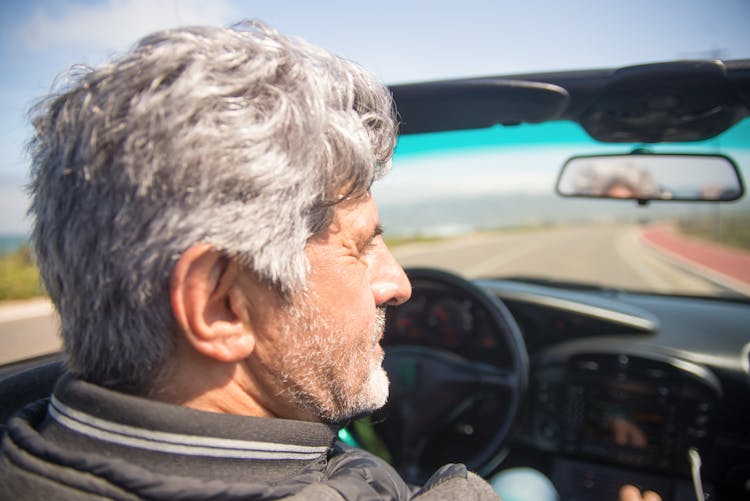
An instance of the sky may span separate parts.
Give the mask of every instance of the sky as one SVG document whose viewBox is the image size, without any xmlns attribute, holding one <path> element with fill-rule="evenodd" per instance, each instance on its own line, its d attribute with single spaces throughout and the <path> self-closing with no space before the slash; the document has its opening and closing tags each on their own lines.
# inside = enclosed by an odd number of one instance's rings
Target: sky
<svg viewBox="0 0 750 501">
<path fill-rule="evenodd" d="M 750 59 L 750 0 L 615 0 L 463 0 L 459 1 L 385 0 L 378 2 L 331 0 L 0 0 L 0 207 L 0 234 L 27 233 L 29 224 L 25 217 L 27 199 L 23 187 L 29 178 L 25 144 L 32 132 L 25 118 L 29 106 L 50 89 L 57 76 L 73 64 L 98 65 L 131 46 L 140 37 L 158 29 L 193 24 L 229 25 L 244 19 L 259 19 L 286 34 L 299 36 L 367 67 L 386 83 L 570 69 L 600 68 L 685 58 Z"/>
</svg>

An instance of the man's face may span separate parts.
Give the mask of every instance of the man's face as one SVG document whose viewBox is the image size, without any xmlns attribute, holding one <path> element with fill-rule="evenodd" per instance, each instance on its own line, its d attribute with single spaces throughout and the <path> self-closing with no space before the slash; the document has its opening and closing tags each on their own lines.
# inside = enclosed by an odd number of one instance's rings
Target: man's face
<svg viewBox="0 0 750 501">
<path fill-rule="evenodd" d="M 383 242 L 376 205 L 370 195 L 340 204 L 336 211 L 334 222 L 326 232 L 311 239 L 305 249 L 310 265 L 306 290 L 296 296 L 290 306 L 274 319 L 276 334 L 266 339 L 259 339 L 256 351 L 265 373 L 274 378 L 277 396 L 295 411 L 290 417 L 317 418 L 327 422 L 341 422 L 360 414 L 369 413 L 385 404 L 388 394 L 388 379 L 382 367 L 383 351 L 379 344 L 384 329 L 386 304 L 401 304 L 409 298 L 411 291 L 408 279 Z"/>
</svg>

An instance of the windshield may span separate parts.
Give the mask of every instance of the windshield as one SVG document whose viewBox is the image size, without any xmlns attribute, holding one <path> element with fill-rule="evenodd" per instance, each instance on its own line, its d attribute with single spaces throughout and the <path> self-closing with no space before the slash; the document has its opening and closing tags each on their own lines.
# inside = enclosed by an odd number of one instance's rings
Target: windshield
<svg viewBox="0 0 750 501">
<path fill-rule="evenodd" d="M 612 200 L 563 198 L 555 193 L 556 180 L 565 161 L 574 156 L 625 153 L 644 148 L 651 152 L 724 154 L 735 160 L 745 180 L 750 159 L 750 120 L 746 119 L 714 139 L 693 143 L 635 144 L 600 143 L 590 138 L 577 124 L 568 121 L 400 136 L 391 173 L 373 187 L 388 241 L 403 266 L 430 266 L 454 271 L 468 278 L 486 277 L 517 278 L 580 284 L 654 293 L 723 296 L 750 296 L 750 251 L 750 202 L 747 196 L 730 203 L 655 201 L 641 207 L 633 200 Z"/>
</svg>

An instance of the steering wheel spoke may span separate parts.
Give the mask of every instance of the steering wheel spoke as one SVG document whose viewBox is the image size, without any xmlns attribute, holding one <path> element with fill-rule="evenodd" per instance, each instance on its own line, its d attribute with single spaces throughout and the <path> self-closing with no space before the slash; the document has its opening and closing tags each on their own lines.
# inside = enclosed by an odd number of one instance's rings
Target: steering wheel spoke
<svg viewBox="0 0 750 501">
<path fill-rule="evenodd" d="M 496 387 L 512 390 L 518 386 L 518 376 L 515 372 L 495 367 L 485 363 L 471 361 L 447 351 L 427 347 L 405 345 L 388 348 L 384 364 L 393 381 L 391 392 L 399 396 L 408 396 L 426 395 L 432 398 L 449 392 L 458 393 L 464 388 L 468 391 Z"/>
<path fill-rule="evenodd" d="M 478 384 L 484 386 L 505 389 L 510 391 L 514 391 L 518 388 L 520 383 L 518 374 L 512 371 L 495 368 L 494 367 L 486 373 L 480 373 Z"/>
</svg>

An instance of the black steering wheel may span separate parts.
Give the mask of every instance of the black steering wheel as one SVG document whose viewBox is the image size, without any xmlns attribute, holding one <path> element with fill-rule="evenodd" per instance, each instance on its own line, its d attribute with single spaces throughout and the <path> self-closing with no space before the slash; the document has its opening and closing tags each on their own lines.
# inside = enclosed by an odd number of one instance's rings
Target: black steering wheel
<svg viewBox="0 0 750 501">
<path fill-rule="evenodd" d="M 365 421 L 356 422 L 349 428 L 361 445 L 389 461 L 409 483 L 423 483 L 438 467 L 451 462 L 460 462 L 481 474 L 489 474 L 504 457 L 504 445 L 525 393 L 528 377 L 528 356 L 519 328 L 503 303 L 474 284 L 453 274 L 432 269 L 407 269 L 413 291 L 411 301 L 389 311 L 383 344 L 385 352 L 384 366 L 391 382 L 389 399 L 386 405 Z"/>
</svg>

